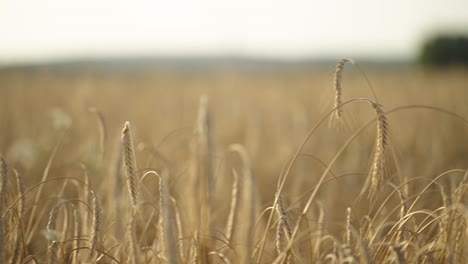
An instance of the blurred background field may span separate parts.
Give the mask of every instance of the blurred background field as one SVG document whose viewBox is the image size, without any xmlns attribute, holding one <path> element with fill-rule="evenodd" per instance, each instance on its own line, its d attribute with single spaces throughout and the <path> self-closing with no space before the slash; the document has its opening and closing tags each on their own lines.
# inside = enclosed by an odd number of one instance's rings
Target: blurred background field
<svg viewBox="0 0 468 264">
<path fill-rule="evenodd" d="M 64 132 L 64 142 L 59 154 L 58 171 L 82 161 L 94 167 L 99 150 L 99 124 L 96 113 L 88 110 L 92 108 L 102 113 L 108 135 L 105 144 L 107 159 L 115 152 L 124 121 L 131 121 L 135 130 L 136 143 L 156 147 L 183 170 L 184 163 L 189 157 L 189 142 L 193 135 L 200 96 L 208 95 L 215 134 L 217 164 L 221 164 L 228 145 L 238 143 L 245 145 L 251 157 L 254 170 L 265 191 L 264 203 L 271 199 L 272 192 L 282 169 L 314 125 L 333 108 L 334 94 L 333 80 L 334 64 L 327 67 L 313 67 L 248 70 L 236 68 L 203 69 L 182 71 L 160 69 L 140 71 L 68 70 L 49 69 L 7 70 L 0 73 L 0 84 L 2 88 L 2 137 L 0 145 L 6 158 L 28 175 L 28 180 L 35 181 L 32 175 L 39 175 L 52 148 Z M 389 114 L 390 138 L 401 172 L 411 177 L 437 174 L 447 170 L 466 166 L 468 151 L 466 143 L 467 126 L 461 120 L 433 110 L 415 108 Z M 402 69 L 371 68 L 361 65 L 374 88 L 380 102 L 388 111 L 398 107 L 423 105 L 441 108 L 466 118 L 468 111 L 466 102 L 468 77 L 464 69 L 427 70 L 407 66 Z M 303 153 L 314 154 L 327 164 L 341 145 L 352 133 L 373 118 L 373 113 L 366 104 L 346 106 L 346 125 L 331 128 L 326 121 L 307 143 Z M 370 127 L 350 146 L 349 155 L 344 155 L 334 170 L 339 174 L 347 172 L 365 174 L 368 169 L 374 138 L 374 129 Z M 373 97 L 365 78 L 354 66 L 348 65 L 343 77 L 344 98 Z M 322 167 L 312 160 L 304 158 L 299 161 L 302 171 L 297 171 L 299 179 L 292 188 L 310 188 Z M 359 185 L 365 176 L 348 176 Z M 350 194 L 342 201 L 351 201 L 354 195 Z M 293 191 L 300 195 L 305 189 Z"/>
</svg>

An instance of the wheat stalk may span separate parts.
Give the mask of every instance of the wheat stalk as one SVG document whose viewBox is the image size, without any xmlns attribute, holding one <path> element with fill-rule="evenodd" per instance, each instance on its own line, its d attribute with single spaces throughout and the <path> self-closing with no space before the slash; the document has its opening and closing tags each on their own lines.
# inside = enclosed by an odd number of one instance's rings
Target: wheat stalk
<svg viewBox="0 0 468 264">
<path fill-rule="evenodd" d="M 211 205 L 210 201 L 211 193 L 211 188 L 213 180 L 213 164 L 212 157 L 213 153 L 212 146 L 211 123 L 208 106 L 208 100 L 206 96 L 202 96 L 200 99 L 200 103 L 197 120 L 195 132 L 196 141 L 194 142 L 193 149 L 192 166 L 193 172 L 192 176 L 193 186 L 193 199 L 195 208 L 191 208 L 193 215 L 192 217 L 196 226 L 195 234 L 199 235 L 198 240 L 198 247 L 191 249 L 196 249 L 200 251 L 197 254 L 203 263 L 207 259 L 209 245 L 208 234 L 210 222 Z"/>
<path fill-rule="evenodd" d="M 56 223 L 58 215 L 58 211 L 60 208 L 64 203 L 65 202 L 60 202 L 53 207 L 49 214 L 49 219 L 46 227 L 47 231 L 48 238 L 50 241 L 49 247 L 48 248 L 49 264 L 53 264 L 57 263 L 58 237 L 57 238 L 58 233 L 56 229 Z"/>
<path fill-rule="evenodd" d="M 125 167 L 127 182 L 128 189 L 132 206 L 135 207 L 137 206 L 137 190 L 136 171 L 137 171 L 136 162 L 135 150 L 131 134 L 130 123 L 127 121 L 124 126 L 122 133 L 123 158 Z"/>
<path fill-rule="evenodd" d="M 239 184 L 243 183 L 242 184 L 242 191 L 243 197 L 242 202 L 247 209 L 248 207 L 247 217 L 243 218 L 248 221 L 241 226 L 245 227 L 243 240 L 246 241 L 245 245 L 242 251 L 244 256 L 243 255 L 241 259 L 251 258 L 252 245 L 255 238 L 254 235 L 254 230 L 256 218 L 257 208 L 259 207 L 258 202 L 257 195 L 258 191 L 256 185 L 255 178 L 252 170 L 252 166 L 247 151 L 243 145 L 237 144 L 233 144 L 229 146 L 229 150 L 233 152 L 238 154 L 242 162 L 242 172 L 244 181 L 240 181 L 238 176 Z M 237 193 L 236 196 L 240 196 Z"/>
<path fill-rule="evenodd" d="M 281 196 L 279 196 L 277 205 L 276 209 L 279 219 L 279 220 L 276 237 L 276 249 L 278 253 L 279 254 L 280 254 L 286 250 L 287 244 L 289 240 L 291 237 L 292 232 L 288 219 L 284 202 Z M 286 264 L 291 262 L 291 256 L 290 252 L 287 252 L 286 260 Z"/>
<path fill-rule="evenodd" d="M 127 263 L 135 264 L 139 264 L 138 257 L 138 249 L 137 245 L 136 228 L 136 208 L 132 208 L 131 213 L 129 219 L 127 230 L 129 239 L 129 254 L 127 259 Z"/>
<path fill-rule="evenodd" d="M 80 240 L 82 232 L 82 224 L 81 219 L 78 208 L 74 206 L 73 207 L 72 206 L 73 210 L 74 232 L 74 237 L 73 248 L 77 249 L 81 246 Z M 78 250 L 75 250 L 72 255 L 72 263 L 75 264 L 79 263 L 79 257 L 80 255 Z"/>
<path fill-rule="evenodd" d="M 199 235 L 198 231 L 195 231 L 195 232 L 192 239 L 192 243 L 190 251 L 190 263 L 193 264 L 198 264 L 200 245 L 199 239 Z"/>
<path fill-rule="evenodd" d="M 384 174 L 384 170 L 386 155 L 388 144 L 388 124 L 386 115 L 381 105 L 370 101 L 371 105 L 375 111 L 377 118 L 377 132 L 376 145 L 374 154 L 371 165 L 370 171 L 363 188 L 363 191 L 366 190 L 369 192 L 368 197 L 372 200 L 375 198 L 385 176 Z"/>
<path fill-rule="evenodd" d="M 349 206 L 346 211 L 346 233 L 345 240 L 346 244 L 350 246 L 351 248 L 352 236 L 352 230 L 351 230 L 353 227 L 351 211 L 351 209 Z"/>
<path fill-rule="evenodd" d="M 93 214 L 92 225 L 90 242 L 89 249 L 89 257 L 90 261 L 95 258 L 95 250 L 97 249 L 100 230 L 101 220 L 101 211 L 98 199 L 94 191 L 89 190 L 90 194 L 92 194 L 93 199 L 92 200 Z"/>
<path fill-rule="evenodd" d="M 90 107 L 89 106 L 88 111 L 92 113 L 95 113 L 98 120 L 99 128 L 99 151 L 101 155 L 101 159 L 100 162 L 104 161 L 105 155 L 105 150 L 107 139 L 107 132 L 105 119 L 104 115 L 101 111 L 94 107 Z"/>
<path fill-rule="evenodd" d="M 14 252 L 10 259 L 9 263 L 14 264 L 18 262 L 20 258 L 21 250 L 23 243 L 22 238 L 21 240 L 23 229 L 22 231 L 23 215 L 24 217 L 26 199 L 25 194 L 25 188 L 23 180 L 20 174 L 14 169 L 11 169 L 14 173 L 16 180 L 17 190 L 19 198 L 18 203 L 18 225 L 15 234 L 15 244 L 13 252 Z"/>
<path fill-rule="evenodd" d="M 87 189 L 84 189 L 84 200 L 86 204 L 91 205 L 93 203 L 92 199 L 93 199 L 90 191 L 88 191 L 93 189 L 93 186 L 90 174 L 87 168 L 84 164 L 80 164 L 80 166 L 83 171 L 84 177 L 84 181 L 87 186 Z M 90 211 L 91 210 L 86 210 L 86 212 L 84 212 L 84 217 L 85 219 L 83 228 L 86 230 L 89 229 L 89 225 L 92 221 L 92 215 Z"/>
<path fill-rule="evenodd" d="M 25 234 L 27 234 L 26 240 L 26 244 L 29 244 L 33 237 L 34 231 L 38 226 L 39 222 L 39 221 L 34 222 L 34 220 L 36 216 L 36 212 L 39 202 L 40 197 L 42 193 L 44 185 L 43 184 L 39 185 L 38 190 L 34 199 L 34 202 L 31 210 L 29 214 L 30 215 L 27 226 L 26 225 L 26 230 Z M 43 173 L 41 181 L 42 182 L 46 181 L 49 175 L 49 173 L 58 150 L 62 143 L 62 140 L 64 135 L 63 133 L 61 137 L 53 149 L 51 154 L 50 155 Z"/>
<path fill-rule="evenodd" d="M 230 262 L 229 260 L 223 253 L 216 251 L 212 251 L 207 254 L 209 255 L 214 255 L 218 257 L 224 264 L 231 264 L 231 260 Z"/>
<path fill-rule="evenodd" d="M 7 201 L 7 195 L 8 175 L 8 169 L 6 161 L 5 161 L 1 155 L 0 156 L 0 176 L 1 180 L 0 197 L 0 211 L 3 215 L 3 208 Z"/>
<path fill-rule="evenodd" d="M 159 227 L 161 235 L 162 240 L 162 250 L 165 256 L 166 261 L 169 263 L 176 263 L 177 259 L 175 251 L 175 240 L 173 236 L 172 218 L 167 202 L 169 196 L 166 187 L 165 180 L 163 177 L 159 177 L 160 208 L 159 223 Z"/>
<path fill-rule="evenodd" d="M 17 189 L 19 197 L 20 198 L 18 202 L 18 216 L 21 222 L 23 219 L 23 218 L 25 210 L 26 199 L 25 194 L 25 187 L 23 179 L 19 173 L 14 169 L 13 170 L 14 174 L 15 174 L 17 186 Z"/>
<path fill-rule="evenodd" d="M 114 170 L 114 175 L 113 188 L 114 188 L 112 197 L 115 201 L 114 206 L 115 213 L 114 217 L 116 221 L 114 229 L 114 235 L 116 239 L 121 240 L 122 238 L 122 234 L 121 230 L 125 229 L 123 221 L 124 217 L 122 204 L 123 200 L 122 193 L 122 185 L 123 185 L 121 169 L 122 167 L 123 145 L 121 140 L 118 145 L 118 149 L 116 153 L 117 156 L 115 160 Z"/>
<path fill-rule="evenodd" d="M 51 264 L 55 264 L 57 263 L 58 255 L 57 257 L 58 246 L 58 242 L 55 240 L 53 240 L 50 245 L 48 249 L 49 260 L 48 263 Z"/>
<path fill-rule="evenodd" d="M 238 198 L 239 188 L 239 178 L 237 173 L 233 168 L 232 172 L 233 176 L 233 181 L 231 199 L 230 211 L 228 216 L 228 220 L 226 226 L 226 239 L 227 241 L 231 241 L 235 224 L 237 208 L 238 208 L 238 202 L 239 196 Z"/>
<path fill-rule="evenodd" d="M 4 224 L 5 226 L 4 215 L 4 205 L 6 204 L 7 198 L 7 194 L 8 174 L 8 170 L 7 165 L 5 161 L 1 155 L 0 156 L 0 176 L 1 180 L 0 197 L 0 262 L 3 262 L 4 258 L 6 244 L 5 243 L 6 239 L 5 238 L 6 234 L 5 233 L 5 229 Z"/>
<path fill-rule="evenodd" d="M 341 106 L 342 102 L 342 73 L 344 69 L 344 67 L 346 63 L 352 61 L 349 59 L 344 58 L 346 59 L 343 59 L 337 64 L 334 77 L 335 100 L 335 104 L 334 107 L 336 108 L 335 113 L 335 118 L 340 119 L 342 115 L 342 110 L 340 106 Z"/>
<path fill-rule="evenodd" d="M 177 240 L 180 241 L 179 246 L 179 258 L 181 259 L 185 259 L 185 251 L 184 242 L 182 238 L 182 237 L 184 233 L 183 228 L 182 221 L 178 205 L 177 206 L 177 201 L 172 196 L 168 197 L 170 198 L 174 212 L 175 212 L 175 220 L 177 229 L 177 233 L 178 235 Z"/>
<path fill-rule="evenodd" d="M 1 215 L 0 216 L 0 262 L 3 262 L 4 258 L 5 246 L 6 248 L 5 240 L 6 242 L 5 238 L 6 234 L 5 233 L 4 222 L 4 218 L 3 214 Z"/>
</svg>

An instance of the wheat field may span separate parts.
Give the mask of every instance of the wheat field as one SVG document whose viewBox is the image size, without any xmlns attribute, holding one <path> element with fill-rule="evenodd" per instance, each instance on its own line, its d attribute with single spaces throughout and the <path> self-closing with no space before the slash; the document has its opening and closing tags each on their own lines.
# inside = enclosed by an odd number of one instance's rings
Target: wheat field
<svg viewBox="0 0 468 264">
<path fill-rule="evenodd" d="M 208 71 L 178 71 L 161 69 L 125 72 L 96 70 L 67 71 L 40 69 L 8 69 L 0 71 L 0 154 L 1 158 L 0 219 L 0 263 L 360 263 L 466 263 L 468 259 L 467 241 L 468 237 L 468 72 L 464 69 L 425 70 L 416 68 L 386 70 L 369 67 L 345 60 L 324 69 L 272 69 L 259 71 L 224 68 Z"/>
</svg>

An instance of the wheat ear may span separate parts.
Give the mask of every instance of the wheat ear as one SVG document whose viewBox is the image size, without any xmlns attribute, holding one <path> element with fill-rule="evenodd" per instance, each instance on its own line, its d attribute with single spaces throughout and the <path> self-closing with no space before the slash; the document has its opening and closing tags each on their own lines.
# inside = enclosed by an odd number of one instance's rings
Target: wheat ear
<svg viewBox="0 0 468 264">
<path fill-rule="evenodd" d="M 344 58 L 346 59 L 343 59 L 337 64 L 334 77 L 335 100 L 335 104 L 334 106 L 336 107 L 335 116 L 338 119 L 340 119 L 342 115 L 342 110 L 340 106 L 342 103 L 342 73 L 344 69 L 344 67 L 346 63 L 352 61 L 349 59 Z"/>
<path fill-rule="evenodd" d="M 128 234 L 130 240 L 129 242 L 130 250 L 127 262 L 134 264 L 138 264 L 138 258 L 137 254 L 138 250 L 137 246 L 136 229 L 136 222 L 137 190 L 137 183 L 135 174 L 137 170 L 136 165 L 136 161 L 135 150 L 131 134 L 130 123 L 127 121 L 124 126 L 122 133 L 122 152 L 124 166 L 125 168 L 127 183 L 128 190 L 132 207 L 127 228 Z"/>
<path fill-rule="evenodd" d="M 288 219 L 284 202 L 281 196 L 279 196 L 277 205 L 276 209 L 279 219 L 279 220 L 276 237 L 276 247 L 278 254 L 280 254 L 284 251 L 285 251 L 288 243 L 291 237 L 292 232 Z M 286 258 L 286 263 L 290 263 L 291 261 L 291 255 L 288 251 Z"/>
<path fill-rule="evenodd" d="M 46 227 L 48 236 L 49 236 L 50 242 L 48 249 L 49 263 L 53 264 L 57 263 L 58 237 L 57 236 L 56 223 L 58 215 L 58 211 L 60 208 L 64 203 L 65 202 L 60 202 L 53 207 L 49 214 L 49 219 Z"/>
<path fill-rule="evenodd" d="M 385 177 L 384 172 L 385 161 L 388 144 L 388 124 L 386 115 L 381 105 L 373 102 L 370 102 L 377 116 L 377 132 L 376 145 L 374 154 L 370 170 L 369 175 L 366 180 L 363 190 L 367 190 L 369 193 L 368 197 L 372 200 L 375 198 L 378 191 Z"/>
<path fill-rule="evenodd" d="M 137 184 L 135 172 L 137 171 L 136 162 L 135 150 L 131 134 L 130 123 L 127 121 L 122 132 L 122 141 L 124 162 L 126 174 L 127 182 L 128 189 L 132 206 L 135 208 L 137 204 Z"/>
</svg>

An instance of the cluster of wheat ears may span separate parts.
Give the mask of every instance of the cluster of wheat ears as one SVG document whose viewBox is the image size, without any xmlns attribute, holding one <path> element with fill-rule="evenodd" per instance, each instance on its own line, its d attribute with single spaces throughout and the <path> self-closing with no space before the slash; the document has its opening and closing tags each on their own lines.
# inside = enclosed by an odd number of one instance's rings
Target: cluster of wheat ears
<svg viewBox="0 0 468 264">
<path fill-rule="evenodd" d="M 208 99 L 202 97 L 193 136 L 188 170 L 183 172 L 183 183 L 172 184 L 175 176 L 170 164 L 157 149 L 152 152 L 167 164 L 158 168 L 140 167 L 130 123 L 125 123 L 114 165 L 110 165 L 99 175 L 106 175 L 106 181 L 93 179 L 94 172 L 82 164 L 83 177 L 59 176 L 53 177 L 49 174 L 57 148 L 51 154 L 41 181 L 34 186 L 25 186 L 21 175 L 2 158 L 0 162 L 1 183 L 0 194 L 0 263 L 280 263 L 464 263 L 468 262 L 466 249 L 468 214 L 467 202 L 468 172 L 465 168 L 447 171 L 435 177 L 415 193 L 408 187 L 414 180 L 389 171 L 392 153 L 389 141 L 389 126 L 386 112 L 377 99 L 355 98 L 344 101 L 342 90 L 342 72 L 349 59 L 343 59 L 337 65 L 335 75 L 335 105 L 309 132 L 279 177 L 273 200 L 264 209 L 258 194 L 262 187 L 257 184 L 246 148 L 240 144 L 229 145 L 227 152 L 242 165 L 232 169 L 230 200 L 221 200 L 216 194 L 217 188 L 225 179 L 215 175 L 213 150 L 214 146 Z M 285 200 L 284 185 L 294 179 L 289 175 L 301 155 L 303 147 L 319 126 L 332 119 L 334 124 L 342 122 L 345 105 L 367 103 L 375 113 L 375 118 L 366 125 L 376 125 L 375 146 L 367 177 L 363 180 L 361 192 L 354 205 L 342 212 L 344 221 L 339 224 L 338 233 L 329 231 L 324 226 L 326 208 L 321 208 L 317 197 L 325 182 L 335 180 L 330 174 L 334 164 L 361 129 L 349 138 L 318 177 L 316 185 L 303 195 L 301 206 L 288 206 Z M 417 206 L 421 197 L 434 188 L 439 188 L 443 203 L 432 208 L 421 208 Z M 48 206 L 41 203 L 46 185 L 62 186 L 54 191 L 55 198 Z M 108 193 L 100 193 L 96 182 L 113 185 Z M 106 136 L 104 117 L 95 109 L 100 116 L 103 142 Z M 442 109 L 438 110 L 461 120 L 468 126 L 468 121 L 462 117 Z M 450 186 L 438 180 L 449 176 L 455 179 Z M 311 210 L 315 206 L 320 210 Z"/>
</svg>

